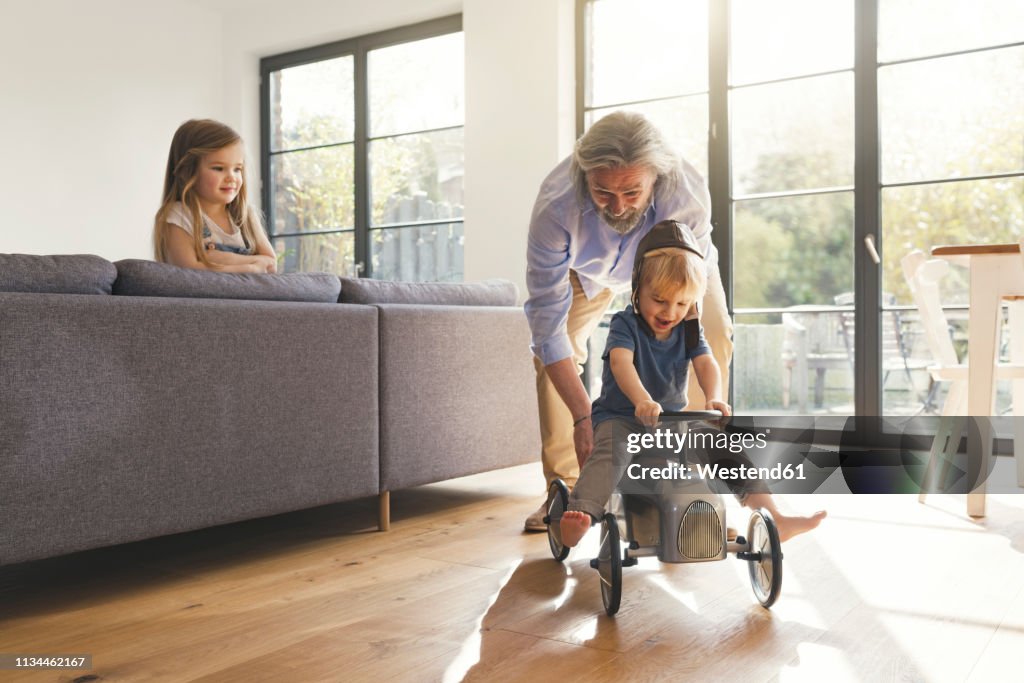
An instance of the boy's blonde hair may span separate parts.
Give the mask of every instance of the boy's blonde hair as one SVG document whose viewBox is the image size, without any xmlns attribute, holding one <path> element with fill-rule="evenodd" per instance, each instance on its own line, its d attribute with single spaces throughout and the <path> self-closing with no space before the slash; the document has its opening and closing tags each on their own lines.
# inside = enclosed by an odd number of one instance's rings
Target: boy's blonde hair
<svg viewBox="0 0 1024 683">
<path fill-rule="evenodd" d="M 157 261 L 167 262 L 166 231 L 175 227 L 166 222 L 174 202 L 181 202 L 185 212 L 190 216 L 193 228 L 192 235 L 196 258 L 209 268 L 218 268 L 207 257 L 203 241 L 203 220 L 200 203 L 194 190 L 202 158 L 206 155 L 240 141 L 240 135 L 227 125 L 208 119 L 193 119 L 182 124 L 173 136 L 166 166 L 161 206 L 156 215 L 154 229 L 154 253 Z M 232 221 L 237 225 L 247 246 L 255 248 L 257 244 L 257 236 L 263 234 L 263 225 L 259 212 L 247 202 L 248 177 L 243 166 L 243 182 L 236 197 L 226 206 Z"/>
<path fill-rule="evenodd" d="M 655 292 L 664 294 L 682 291 L 684 297 L 695 302 L 702 300 L 706 287 L 706 267 L 702 258 L 689 250 L 673 247 L 667 247 L 645 252 L 639 279 L 638 287 L 649 287 Z M 634 292 L 633 297 L 635 302 L 639 292 Z"/>
</svg>

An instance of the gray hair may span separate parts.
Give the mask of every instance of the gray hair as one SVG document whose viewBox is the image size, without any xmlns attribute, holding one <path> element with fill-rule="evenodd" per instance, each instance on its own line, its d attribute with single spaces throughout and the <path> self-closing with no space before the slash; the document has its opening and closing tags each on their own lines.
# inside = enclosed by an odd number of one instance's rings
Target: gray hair
<svg viewBox="0 0 1024 683">
<path fill-rule="evenodd" d="M 644 115 L 634 112 L 616 111 L 600 119 L 576 142 L 570 169 L 572 180 L 578 197 L 582 204 L 589 196 L 587 174 L 596 169 L 632 166 L 647 166 L 657 174 L 656 187 L 666 182 L 676 184 L 679 179 L 679 158 L 665 141 L 660 131 Z"/>
</svg>

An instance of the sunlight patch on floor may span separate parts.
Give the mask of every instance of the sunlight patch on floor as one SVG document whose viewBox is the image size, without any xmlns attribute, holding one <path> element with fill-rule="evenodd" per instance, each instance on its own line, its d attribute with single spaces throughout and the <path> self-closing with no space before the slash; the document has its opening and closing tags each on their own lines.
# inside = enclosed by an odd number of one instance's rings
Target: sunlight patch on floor
<svg viewBox="0 0 1024 683">
<path fill-rule="evenodd" d="M 798 657 L 794 663 L 785 666 L 780 670 L 778 679 L 780 683 L 820 683 L 823 679 L 823 672 L 828 672 L 828 683 L 860 683 L 865 679 L 854 670 L 845 654 L 838 648 L 821 644 L 804 642 L 796 646 Z"/>
<path fill-rule="evenodd" d="M 559 610 L 573 594 L 579 581 L 573 576 L 571 567 L 566 566 L 566 578 L 562 592 L 552 601 L 552 606 L 555 611 Z"/>
<path fill-rule="evenodd" d="M 481 634 L 482 622 L 521 563 L 521 559 L 512 563 L 488 601 L 485 608 L 481 610 L 480 615 L 473 624 L 473 628 L 470 634 L 464 641 L 454 660 L 449 664 L 444 673 L 443 678 L 444 683 L 454 683 L 463 680 L 470 669 L 480 661 L 482 638 Z"/>
<path fill-rule="evenodd" d="M 679 591 L 664 574 L 652 574 L 649 578 L 650 582 L 659 587 L 666 593 L 672 597 L 689 610 L 695 614 L 699 613 L 700 609 L 697 603 L 696 597 L 693 591 Z"/>
</svg>

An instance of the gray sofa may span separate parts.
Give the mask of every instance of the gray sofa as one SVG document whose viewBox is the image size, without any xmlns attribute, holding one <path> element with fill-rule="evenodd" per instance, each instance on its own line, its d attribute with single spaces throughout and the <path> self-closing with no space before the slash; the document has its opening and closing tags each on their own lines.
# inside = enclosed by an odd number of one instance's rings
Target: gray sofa
<svg viewBox="0 0 1024 683">
<path fill-rule="evenodd" d="M 379 496 L 381 529 L 388 528 L 390 491 L 537 460 L 539 442 L 528 328 L 510 284 L 426 285 L 338 279 L 324 274 L 256 276 L 207 273 L 136 261 L 112 264 L 96 257 L 41 257 L 0 254 L 0 564 L 8 564 L 364 497 Z"/>
</svg>

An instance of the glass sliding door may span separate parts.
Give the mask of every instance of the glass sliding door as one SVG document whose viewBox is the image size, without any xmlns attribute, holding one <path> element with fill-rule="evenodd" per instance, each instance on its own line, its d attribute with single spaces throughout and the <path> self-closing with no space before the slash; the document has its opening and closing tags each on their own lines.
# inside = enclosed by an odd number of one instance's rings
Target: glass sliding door
<svg viewBox="0 0 1024 683">
<path fill-rule="evenodd" d="M 852 2 L 789 1 L 769 4 L 745 0 L 731 2 L 728 97 L 732 215 L 733 298 L 736 328 L 733 384 L 735 409 L 744 413 L 854 413 L 854 342 L 851 323 L 854 307 L 854 98 Z"/>
<path fill-rule="evenodd" d="M 912 250 L 947 244 L 1016 242 L 1024 232 L 1024 5 L 1017 0 L 989 0 L 982 2 L 879 0 L 878 80 L 881 162 L 881 206 L 883 245 L 883 317 L 894 321 L 882 344 L 896 353 L 883 354 L 883 410 L 887 414 L 939 411 L 947 386 L 934 384 L 927 373 L 917 370 L 931 359 L 899 261 Z M 967 269 L 953 268 L 940 284 L 954 347 L 963 358 L 967 342 Z M 1009 407 L 1009 388 L 997 386 L 997 413 Z M 1005 360 L 1012 343 L 1024 343 L 1004 336 L 1000 348 Z M 903 27 L 910 21 L 916 28 L 909 33 Z"/>
<path fill-rule="evenodd" d="M 749 414 L 912 414 L 937 410 L 942 396 L 926 369 L 930 361 L 900 268 L 900 260 L 909 250 L 947 243 L 1016 241 L 1024 231 L 1024 3 L 1016 0 L 782 0 L 579 0 L 583 66 L 581 71 L 580 134 L 600 116 L 620 108 L 644 112 L 710 181 L 715 235 L 736 326 L 731 392 L 736 410 Z M 956 273 L 945 282 L 954 342 L 961 350 L 966 343 L 966 274 Z M 1015 341 L 1003 338 L 1002 353 Z"/>
</svg>

